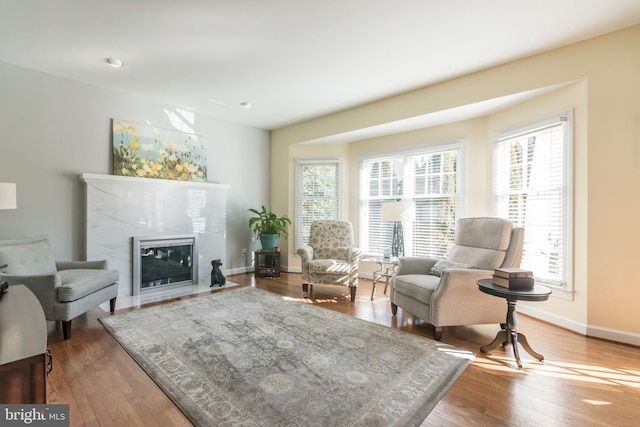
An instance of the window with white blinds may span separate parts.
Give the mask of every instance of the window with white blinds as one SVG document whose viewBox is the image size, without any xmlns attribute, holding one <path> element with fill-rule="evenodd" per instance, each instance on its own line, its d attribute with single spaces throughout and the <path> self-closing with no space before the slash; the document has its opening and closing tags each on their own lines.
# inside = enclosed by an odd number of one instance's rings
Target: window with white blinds
<svg viewBox="0 0 640 427">
<path fill-rule="evenodd" d="M 312 160 L 298 161 L 296 169 L 296 201 L 295 224 L 295 238 L 296 248 L 308 243 L 310 225 L 314 220 L 327 219 L 340 219 L 342 215 L 341 197 L 342 163 L 339 159 L 332 160 Z"/>
<path fill-rule="evenodd" d="M 495 139 L 494 160 L 494 195 L 496 215 L 511 219 L 515 225 L 525 227 L 525 238 L 521 268 L 533 271 L 537 281 L 549 285 L 562 287 L 570 284 L 571 261 L 570 248 L 572 224 L 570 211 L 572 196 L 571 176 L 572 152 L 572 117 L 570 113 L 533 124 L 525 128 L 501 134 Z"/>
<path fill-rule="evenodd" d="M 361 206 L 360 213 L 360 247 L 366 254 L 383 254 L 384 250 L 391 247 L 393 236 L 393 223 L 383 221 L 383 203 L 401 200 L 408 203 L 412 210 L 402 223 L 404 238 L 404 255 L 409 256 L 424 256 L 444 259 L 453 243 L 455 225 L 459 212 L 461 192 L 459 186 L 458 164 L 460 160 L 461 144 L 453 143 L 428 150 L 399 153 L 382 158 L 362 160 L 361 164 L 360 187 Z"/>
</svg>

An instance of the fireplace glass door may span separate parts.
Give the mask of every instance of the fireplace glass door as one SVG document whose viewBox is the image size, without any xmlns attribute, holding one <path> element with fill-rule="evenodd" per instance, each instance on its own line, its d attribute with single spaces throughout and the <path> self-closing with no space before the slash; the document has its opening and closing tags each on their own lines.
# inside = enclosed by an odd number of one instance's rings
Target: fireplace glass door
<svg viewBox="0 0 640 427">
<path fill-rule="evenodd" d="M 139 261 L 134 268 L 134 284 L 136 274 L 139 278 L 139 292 L 194 283 L 195 247 L 195 240 L 191 238 L 185 239 L 166 239 L 149 240 L 134 242 L 134 254 Z M 134 286 L 134 296 L 137 291 Z"/>
</svg>

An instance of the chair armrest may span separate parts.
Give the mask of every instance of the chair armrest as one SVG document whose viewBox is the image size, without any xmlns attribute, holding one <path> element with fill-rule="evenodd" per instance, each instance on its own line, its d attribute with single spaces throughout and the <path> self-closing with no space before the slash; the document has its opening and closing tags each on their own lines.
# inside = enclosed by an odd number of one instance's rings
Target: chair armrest
<svg viewBox="0 0 640 427">
<path fill-rule="evenodd" d="M 474 297 L 479 292 L 477 282 L 478 280 L 492 278 L 493 270 L 467 269 L 447 269 L 443 271 L 439 285 L 432 294 L 432 303 L 438 299 L 449 298 L 453 298 L 459 301 Z"/>
<path fill-rule="evenodd" d="M 313 259 L 313 249 L 311 246 L 305 245 L 297 249 L 296 253 L 301 257 L 303 263 L 306 263 Z"/>
<path fill-rule="evenodd" d="M 51 274 L 33 275 L 22 275 L 0 274 L 0 281 L 6 281 L 11 285 L 23 284 L 33 292 L 42 305 L 45 315 L 48 320 L 52 320 L 53 312 L 53 306 L 57 299 L 57 288 L 61 286 L 61 279 L 58 273 L 49 273 Z"/>
<path fill-rule="evenodd" d="M 7 281 L 10 286 L 13 285 L 22 284 L 28 287 L 35 293 L 37 289 L 42 289 L 46 291 L 51 290 L 51 291 L 55 288 L 61 286 L 61 277 L 56 273 L 33 275 L 23 275 L 0 273 L 0 281 Z"/>
<path fill-rule="evenodd" d="M 348 262 L 353 266 L 351 267 L 356 267 L 359 263 L 359 262 L 362 258 L 363 254 L 361 249 L 359 248 L 351 247 L 353 248 L 348 248 L 347 254 Z"/>
<path fill-rule="evenodd" d="M 400 257 L 398 261 L 398 267 L 394 275 L 419 274 L 428 274 L 430 270 L 435 264 L 437 261 L 437 259 L 428 258 L 424 257 Z"/>
<path fill-rule="evenodd" d="M 56 261 L 56 267 L 58 271 L 62 270 L 83 269 L 108 269 L 108 262 L 105 260 L 97 260 L 95 261 Z"/>
</svg>

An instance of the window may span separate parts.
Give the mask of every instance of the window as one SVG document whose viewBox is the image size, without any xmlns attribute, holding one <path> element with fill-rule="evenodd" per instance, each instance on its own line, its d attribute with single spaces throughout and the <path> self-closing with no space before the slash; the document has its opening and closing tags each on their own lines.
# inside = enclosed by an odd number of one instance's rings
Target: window
<svg viewBox="0 0 640 427">
<path fill-rule="evenodd" d="M 572 156 L 571 152 L 572 142 L 571 136 L 572 122 L 571 115 L 568 114 L 533 124 L 525 128 L 499 135 L 495 140 L 494 194 L 496 215 L 509 218 L 517 225 L 525 228 L 525 238 L 521 268 L 533 271 L 537 281 L 556 287 L 566 287 L 570 285 L 571 259 L 570 253 L 572 224 L 570 210 L 572 197 L 571 176 Z"/>
<path fill-rule="evenodd" d="M 296 171 L 296 197 L 295 232 L 296 248 L 308 243 L 309 232 L 311 223 L 315 220 L 326 219 L 340 219 L 342 214 L 342 207 L 340 198 L 341 178 L 342 165 L 340 160 L 311 160 L 307 161 L 298 161 Z"/>
<path fill-rule="evenodd" d="M 454 143 L 417 151 L 405 152 L 379 158 L 363 160 L 361 164 L 360 193 L 361 200 L 360 221 L 360 247 L 367 254 L 382 254 L 386 248 L 391 247 L 393 235 L 393 223 L 383 221 L 383 203 L 399 200 L 410 202 L 413 207 L 409 220 L 403 221 L 404 247 L 404 255 L 423 256 L 445 258 L 453 242 L 456 221 L 460 214 L 460 188 L 459 165 L 462 155 L 462 143 Z"/>
</svg>

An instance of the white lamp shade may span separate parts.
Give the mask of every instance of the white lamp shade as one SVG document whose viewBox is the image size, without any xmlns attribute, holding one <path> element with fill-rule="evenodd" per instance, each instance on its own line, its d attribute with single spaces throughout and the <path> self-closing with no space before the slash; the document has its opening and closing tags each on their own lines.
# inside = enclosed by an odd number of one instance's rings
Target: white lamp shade
<svg viewBox="0 0 640 427">
<path fill-rule="evenodd" d="M 17 209 L 16 184 L 14 183 L 0 183 L 0 209 Z"/>
<path fill-rule="evenodd" d="M 409 201 L 392 201 L 383 203 L 382 210 L 383 221 L 388 222 L 404 222 L 413 220 L 415 208 L 414 207 L 414 203 Z"/>
</svg>

